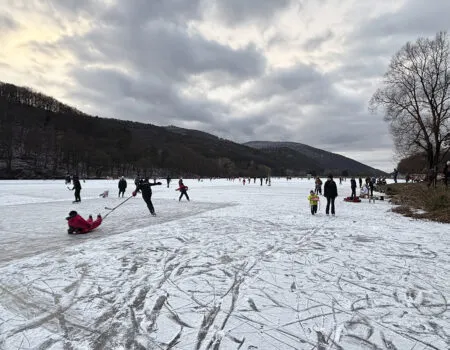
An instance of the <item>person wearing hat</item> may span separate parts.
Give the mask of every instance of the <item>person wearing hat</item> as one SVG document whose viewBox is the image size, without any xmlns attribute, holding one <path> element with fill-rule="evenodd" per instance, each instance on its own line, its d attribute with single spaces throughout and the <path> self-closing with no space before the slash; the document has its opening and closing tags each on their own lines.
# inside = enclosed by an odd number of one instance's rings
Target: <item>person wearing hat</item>
<svg viewBox="0 0 450 350">
<path fill-rule="evenodd" d="M 333 179 L 333 177 L 330 173 L 327 180 L 324 185 L 324 196 L 326 197 L 327 201 L 326 210 L 326 214 L 329 215 L 330 209 L 330 205 L 331 207 L 331 213 L 334 217 L 335 213 L 335 199 L 338 195 L 337 188 L 336 184 Z"/>
<path fill-rule="evenodd" d="M 89 215 L 88 221 L 82 217 L 75 211 L 70 211 L 69 216 L 65 218 L 67 219 L 69 228 L 68 231 L 69 234 L 84 234 L 89 232 L 98 227 L 102 222 L 102 218 L 100 214 L 97 215 L 97 218 L 94 222 L 92 215 Z"/>
</svg>

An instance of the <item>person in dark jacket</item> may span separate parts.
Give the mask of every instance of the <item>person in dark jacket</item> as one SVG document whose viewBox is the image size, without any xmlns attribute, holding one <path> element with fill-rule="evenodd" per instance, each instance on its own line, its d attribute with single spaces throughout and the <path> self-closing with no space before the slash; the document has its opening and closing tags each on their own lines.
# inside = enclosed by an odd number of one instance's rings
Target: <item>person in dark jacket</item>
<svg viewBox="0 0 450 350">
<path fill-rule="evenodd" d="M 180 188 L 176 189 L 180 191 L 179 201 L 181 201 L 183 195 L 186 196 L 187 200 L 190 201 L 189 197 L 187 193 L 188 187 L 184 185 L 183 181 L 180 177 L 179 182 L 179 187 Z"/>
<path fill-rule="evenodd" d="M 338 195 L 337 188 L 336 184 L 333 179 L 333 177 L 330 173 L 327 180 L 324 185 L 324 196 L 326 197 L 327 201 L 326 210 L 326 214 L 329 215 L 330 209 L 330 204 L 331 206 L 331 213 L 334 217 L 335 213 L 335 199 Z"/>
<path fill-rule="evenodd" d="M 169 188 L 171 180 L 171 178 L 169 174 L 166 179 L 167 184 L 167 188 Z"/>
<path fill-rule="evenodd" d="M 373 179 L 369 179 L 369 183 L 370 195 L 371 199 L 373 197 L 373 193 L 376 179 L 375 181 L 374 177 Z"/>
<path fill-rule="evenodd" d="M 393 174 L 394 182 L 397 183 L 398 173 L 398 171 L 395 167 Z"/>
<path fill-rule="evenodd" d="M 120 197 L 122 193 L 122 197 L 124 197 L 124 194 L 127 187 L 127 182 L 123 175 L 118 183 L 119 192 L 118 196 Z"/>
<path fill-rule="evenodd" d="M 350 181 L 351 185 L 351 197 L 353 200 L 356 196 L 356 188 L 357 186 L 356 181 L 354 177 L 352 177 Z"/>
<path fill-rule="evenodd" d="M 359 177 L 359 188 L 362 188 L 362 179 L 363 178 Z"/>
<path fill-rule="evenodd" d="M 137 192 L 142 192 L 142 197 L 146 203 L 151 215 L 155 216 L 156 215 L 154 207 L 151 200 L 152 192 L 152 191 L 151 187 L 157 185 L 161 185 L 161 182 L 158 182 L 150 183 L 148 178 L 146 178 L 138 181 L 136 188 L 131 195 L 136 196 Z"/>
<path fill-rule="evenodd" d="M 81 200 L 80 193 L 82 188 L 79 179 L 80 178 L 76 175 L 74 175 L 72 179 L 73 182 L 73 186 L 72 190 L 75 190 L 74 197 L 75 197 L 75 201 L 73 202 L 81 202 Z"/>
</svg>

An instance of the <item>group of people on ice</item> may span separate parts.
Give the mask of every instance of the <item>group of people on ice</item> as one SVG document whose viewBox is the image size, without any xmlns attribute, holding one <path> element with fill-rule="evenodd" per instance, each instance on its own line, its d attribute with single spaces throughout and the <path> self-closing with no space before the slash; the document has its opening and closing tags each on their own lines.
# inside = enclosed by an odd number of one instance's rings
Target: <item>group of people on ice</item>
<svg viewBox="0 0 450 350">
<path fill-rule="evenodd" d="M 325 213 L 328 214 L 335 215 L 335 200 L 338 195 L 337 186 L 331 174 L 330 174 L 325 182 L 324 187 L 323 195 L 327 201 Z M 314 181 L 315 185 L 314 189 L 310 191 L 308 198 L 311 210 L 311 214 L 315 215 L 317 212 L 320 199 L 319 195 L 322 195 L 322 181 L 318 176 Z M 361 195 L 373 198 L 374 186 L 382 184 L 374 177 L 366 177 L 364 186 L 361 176 L 359 179 L 359 186 L 361 190 Z M 345 198 L 344 201 L 356 202 L 360 201 L 359 197 L 356 193 L 357 187 L 357 180 L 353 176 L 350 181 L 351 195 Z"/>
<path fill-rule="evenodd" d="M 97 218 L 94 222 L 92 215 L 86 220 L 75 211 L 71 211 L 66 219 L 68 222 L 69 227 L 68 232 L 70 234 L 82 234 L 90 232 L 102 223 L 102 218 L 100 214 L 97 215 Z M 134 198 L 138 193 L 142 193 L 142 197 L 147 206 L 151 215 L 156 217 L 156 213 L 151 199 L 152 195 L 152 187 L 163 184 L 160 182 L 156 182 L 156 180 L 152 183 L 150 182 L 148 177 L 143 178 L 137 177 L 135 180 L 136 189 L 131 193 Z M 81 200 L 80 196 L 81 186 L 77 175 L 72 177 L 73 186 L 72 190 L 75 190 L 75 202 L 80 202 Z M 189 201 L 191 201 L 187 193 L 189 187 L 185 186 L 181 177 L 178 182 L 179 186 L 175 191 L 180 191 L 179 202 L 183 196 Z M 127 180 L 122 176 L 119 181 L 118 184 L 119 191 L 118 196 L 123 198 L 127 187 Z M 169 188 L 170 177 L 167 177 L 167 185 Z M 66 185 L 68 183 L 66 177 Z"/>
<path fill-rule="evenodd" d="M 324 185 L 324 190 L 323 194 L 327 201 L 326 208 L 326 215 L 329 215 L 331 210 L 331 215 L 335 216 L 335 200 L 338 195 L 337 186 L 333 178 L 333 175 L 330 174 L 327 179 Z M 311 190 L 308 198 L 310 205 L 311 210 L 311 214 L 314 215 L 317 213 L 318 205 L 320 200 L 319 193 L 322 194 L 322 182 L 318 176 L 315 180 L 315 190 Z"/>
</svg>

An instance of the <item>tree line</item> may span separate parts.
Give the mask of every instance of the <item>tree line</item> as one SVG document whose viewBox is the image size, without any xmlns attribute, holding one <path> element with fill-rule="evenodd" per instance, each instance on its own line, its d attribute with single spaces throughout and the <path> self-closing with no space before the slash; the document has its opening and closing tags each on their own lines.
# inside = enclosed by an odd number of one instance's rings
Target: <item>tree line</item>
<svg viewBox="0 0 450 350">
<path fill-rule="evenodd" d="M 87 177 L 126 176 L 180 176 L 198 176 L 215 177 L 250 176 L 255 177 L 266 176 L 270 169 L 283 176 L 292 163 L 287 159 L 277 159 L 276 155 L 272 155 L 222 139 L 209 137 L 201 137 L 196 133 L 183 135 L 158 126 L 114 119 L 108 119 L 90 116 L 60 102 L 53 98 L 28 88 L 0 82 L 0 177 L 4 178 L 33 177 L 48 178 L 64 176 L 67 172 Z"/>
</svg>

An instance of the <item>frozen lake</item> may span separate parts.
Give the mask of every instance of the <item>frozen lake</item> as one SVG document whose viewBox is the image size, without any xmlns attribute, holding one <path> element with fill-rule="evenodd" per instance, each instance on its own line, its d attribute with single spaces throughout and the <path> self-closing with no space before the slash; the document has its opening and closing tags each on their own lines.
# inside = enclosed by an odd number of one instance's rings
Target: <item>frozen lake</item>
<svg viewBox="0 0 450 350">
<path fill-rule="evenodd" d="M 86 235 L 68 235 L 66 217 L 71 209 L 84 216 L 108 213 L 105 208 L 120 204 L 116 180 L 82 182 L 81 203 L 72 204 L 73 194 L 62 181 L 0 181 L 0 349 L 356 349 L 450 349 L 450 321 L 447 301 L 450 295 L 450 242 L 448 225 L 414 220 L 392 213 L 388 201 L 346 203 L 341 200 L 350 194 L 350 180 L 338 186 L 339 196 L 336 201 L 336 217 L 325 216 L 325 200 L 322 196 L 318 216 L 311 216 L 307 197 L 314 180 L 272 179 L 272 186 L 260 186 L 259 182 L 243 185 L 238 180 L 186 180 L 191 201 L 178 201 L 177 181 L 173 180 L 170 189 L 165 185 L 153 187 L 153 203 L 158 215 L 152 218 L 140 195 L 130 200 L 109 215 L 98 229 Z M 127 196 L 133 191 L 132 181 L 128 180 Z M 98 197 L 104 190 L 109 190 L 109 198 Z"/>
</svg>

